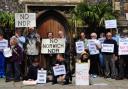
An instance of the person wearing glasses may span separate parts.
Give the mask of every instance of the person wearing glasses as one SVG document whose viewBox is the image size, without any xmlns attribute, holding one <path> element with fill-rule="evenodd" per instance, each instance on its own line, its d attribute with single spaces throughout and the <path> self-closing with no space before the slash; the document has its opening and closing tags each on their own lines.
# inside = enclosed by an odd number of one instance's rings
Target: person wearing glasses
<svg viewBox="0 0 128 89">
<path fill-rule="evenodd" d="M 105 44 L 113 44 L 114 45 L 114 49 L 113 50 L 115 51 L 111 52 L 103 52 L 105 60 L 105 68 L 106 66 L 105 76 L 106 78 L 110 78 L 111 76 L 112 79 L 116 79 L 117 75 L 117 71 L 115 63 L 117 59 L 118 51 L 118 46 L 116 41 L 112 39 L 112 33 L 110 32 L 109 31 L 106 35 L 106 40 L 102 43 Z"/>
</svg>

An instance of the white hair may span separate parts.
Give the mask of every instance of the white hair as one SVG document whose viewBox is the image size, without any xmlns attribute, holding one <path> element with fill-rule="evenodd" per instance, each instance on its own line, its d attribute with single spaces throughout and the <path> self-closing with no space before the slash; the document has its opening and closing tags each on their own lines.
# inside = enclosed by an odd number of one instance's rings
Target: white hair
<svg viewBox="0 0 128 89">
<path fill-rule="evenodd" d="M 91 32 L 91 36 L 95 36 L 97 39 L 97 34 L 93 32 L 92 34 Z"/>
</svg>

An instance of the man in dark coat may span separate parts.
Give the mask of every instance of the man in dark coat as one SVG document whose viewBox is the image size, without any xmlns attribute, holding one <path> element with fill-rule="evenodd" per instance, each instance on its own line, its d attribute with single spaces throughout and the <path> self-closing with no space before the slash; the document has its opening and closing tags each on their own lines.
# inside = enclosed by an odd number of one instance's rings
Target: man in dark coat
<svg viewBox="0 0 128 89">
<path fill-rule="evenodd" d="M 113 44 L 114 46 L 113 50 L 115 51 L 111 52 L 104 52 L 105 63 L 106 67 L 106 74 L 105 72 L 106 78 L 111 77 L 112 78 L 116 78 L 117 76 L 117 71 L 115 63 L 117 59 L 118 53 L 118 46 L 116 41 L 112 39 L 112 33 L 108 32 L 106 35 L 106 40 L 102 43 L 105 44 Z"/>
</svg>

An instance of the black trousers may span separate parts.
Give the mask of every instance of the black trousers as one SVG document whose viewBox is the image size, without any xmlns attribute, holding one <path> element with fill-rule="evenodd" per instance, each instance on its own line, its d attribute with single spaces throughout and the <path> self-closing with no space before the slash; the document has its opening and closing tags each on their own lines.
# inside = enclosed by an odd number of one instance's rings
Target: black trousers
<svg viewBox="0 0 128 89">
<path fill-rule="evenodd" d="M 119 76 L 121 77 L 128 76 L 128 58 L 127 60 L 128 56 L 126 55 L 121 55 L 118 61 Z"/>
<path fill-rule="evenodd" d="M 96 55 L 90 55 L 90 69 L 89 73 L 92 74 L 99 75 L 99 54 L 94 54 Z"/>
<path fill-rule="evenodd" d="M 62 76 L 64 75 L 54 76 L 53 74 L 53 80 L 52 81 L 53 83 L 57 83 L 57 78 L 61 76 Z M 68 84 L 69 82 L 69 77 L 67 73 L 65 76 L 65 79 L 64 79 Z"/>
</svg>

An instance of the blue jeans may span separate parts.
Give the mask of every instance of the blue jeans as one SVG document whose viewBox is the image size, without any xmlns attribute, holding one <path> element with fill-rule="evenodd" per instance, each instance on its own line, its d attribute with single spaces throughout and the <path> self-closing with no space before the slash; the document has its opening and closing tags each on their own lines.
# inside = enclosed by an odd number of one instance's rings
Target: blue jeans
<svg viewBox="0 0 128 89">
<path fill-rule="evenodd" d="M 104 68 L 105 67 L 105 63 L 104 56 L 101 52 L 99 55 L 99 57 L 100 67 Z"/>
<path fill-rule="evenodd" d="M 8 63 L 7 64 L 7 70 L 6 75 L 6 79 L 10 79 L 13 78 L 14 75 L 14 79 L 16 80 L 20 80 L 20 64 L 15 62 L 10 62 Z M 13 73 L 14 73 L 15 74 L 13 74 Z"/>
<path fill-rule="evenodd" d="M 2 52 L 0 52 L 0 77 L 4 77 L 5 73 L 5 58 Z"/>
</svg>

